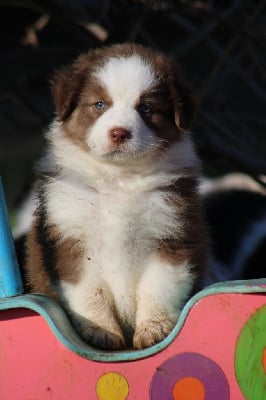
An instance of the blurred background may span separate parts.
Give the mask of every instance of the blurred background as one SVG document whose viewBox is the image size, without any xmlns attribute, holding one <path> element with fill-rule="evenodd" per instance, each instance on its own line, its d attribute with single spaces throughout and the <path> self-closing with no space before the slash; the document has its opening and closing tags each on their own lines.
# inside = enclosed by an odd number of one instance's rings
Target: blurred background
<svg viewBox="0 0 266 400">
<path fill-rule="evenodd" d="M 55 69 L 71 62 L 78 55 L 88 49 L 119 42 L 137 42 L 161 51 L 175 58 L 181 65 L 187 77 L 194 87 L 199 100 L 199 110 L 192 130 L 197 144 L 198 151 L 203 161 L 203 172 L 208 179 L 232 172 L 240 172 L 248 175 L 260 193 L 265 193 L 266 153 L 266 114 L 265 110 L 266 90 L 265 84 L 266 70 L 265 54 L 266 44 L 266 25 L 265 0 L 205 0 L 148 1 L 144 0 L 0 0 L 0 44 L 1 48 L 0 79 L 0 172 L 3 180 L 9 209 L 12 216 L 32 177 L 32 166 L 43 150 L 42 134 L 55 114 L 49 87 L 49 81 Z M 262 209 L 266 212 L 265 196 Z"/>
</svg>

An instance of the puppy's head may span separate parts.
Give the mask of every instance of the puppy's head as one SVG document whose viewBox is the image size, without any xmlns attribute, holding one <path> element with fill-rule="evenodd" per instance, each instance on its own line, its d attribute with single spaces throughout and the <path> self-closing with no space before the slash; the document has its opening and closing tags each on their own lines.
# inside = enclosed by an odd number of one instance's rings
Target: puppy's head
<svg viewBox="0 0 266 400">
<path fill-rule="evenodd" d="M 119 162 L 139 159 L 148 155 L 157 156 L 172 145 L 180 140 L 192 122 L 195 109 L 195 103 L 191 92 L 173 63 L 161 54 L 138 45 L 123 44 L 90 51 L 86 54 L 81 55 L 74 64 L 56 73 L 53 82 L 53 94 L 58 119 L 61 125 L 63 134 L 76 145 L 93 156 L 114 162 Z"/>
</svg>

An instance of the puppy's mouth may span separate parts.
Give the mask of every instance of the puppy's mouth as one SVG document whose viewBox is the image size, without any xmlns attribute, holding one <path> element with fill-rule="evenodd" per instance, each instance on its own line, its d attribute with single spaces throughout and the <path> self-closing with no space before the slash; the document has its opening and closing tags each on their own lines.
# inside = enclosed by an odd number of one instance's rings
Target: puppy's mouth
<svg viewBox="0 0 266 400">
<path fill-rule="evenodd" d="M 159 151 L 160 152 L 158 148 L 153 147 L 153 148 L 148 147 L 144 147 L 136 149 L 127 148 L 127 147 L 123 148 L 115 149 L 108 152 L 101 156 L 107 161 L 110 162 L 121 163 L 119 164 L 127 163 L 125 164 L 139 162 L 144 159 L 151 159 L 158 156 Z"/>
<path fill-rule="evenodd" d="M 130 137 L 130 139 L 114 143 L 116 142 L 110 140 L 106 141 L 104 146 L 98 147 L 96 151 L 94 151 L 94 147 L 91 148 L 98 159 L 98 157 L 109 162 L 127 163 L 139 161 L 144 158 L 148 157 L 149 159 L 158 157 L 161 152 L 165 149 L 165 145 L 164 141 L 154 140 L 154 137 L 148 137 L 144 140 L 138 140 L 138 138 Z"/>
<path fill-rule="evenodd" d="M 139 155 L 132 152 L 125 148 L 120 148 L 122 147 L 115 149 L 109 151 L 104 154 L 103 153 L 103 157 L 111 161 L 122 161 L 136 158 Z"/>
</svg>

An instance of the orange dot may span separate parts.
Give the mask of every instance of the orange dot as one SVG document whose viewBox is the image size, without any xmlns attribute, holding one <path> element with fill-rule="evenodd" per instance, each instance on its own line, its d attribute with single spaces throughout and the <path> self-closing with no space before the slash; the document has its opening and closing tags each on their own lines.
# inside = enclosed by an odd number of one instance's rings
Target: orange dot
<svg viewBox="0 0 266 400">
<path fill-rule="evenodd" d="M 266 348 L 265 346 L 263 353 L 262 362 L 265 374 L 266 374 Z"/>
<path fill-rule="evenodd" d="M 204 400 L 205 398 L 205 390 L 204 386 L 201 381 L 193 377 L 185 377 L 176 382 L 176 383 L 173 390 L 173 394 L 174 400 Z"/>
</svg>

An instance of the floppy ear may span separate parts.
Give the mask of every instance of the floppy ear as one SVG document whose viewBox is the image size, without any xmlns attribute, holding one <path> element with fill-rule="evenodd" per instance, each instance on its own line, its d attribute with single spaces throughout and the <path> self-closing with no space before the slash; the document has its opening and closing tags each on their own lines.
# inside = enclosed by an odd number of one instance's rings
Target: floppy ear
<svg viewBox="0 0 266 400">
<path fill-rule="evenodd" d="M 175 121 L 177 126 L 181 132 L 187 131 L 191 126 L 193 122 L 197 109 L 198 104 L 195 96 L 192 89 L 185 79 L 177 66 L 173 62 L 172 67 L 172 72 L 170 75 L 170 90 L 173 103 L 174 107 L 175 117 Z"/>
<path fill-rule="evenodd" d="M 74 110 L 78 102 L 83 85 L 85 81 L 87 75 L 87 71 L 88 67 L 85 61 L 85 56 L 83 55 L 78 58 L 72 65 L 68 67 L 64 67 L 56 72 L 53 77 L 51 81 L 51 89 L 53 96 L 55 106 L 56 110 L 59 120 L 63 121 L 67 119 L 71 114 Z"/>
</svg>

